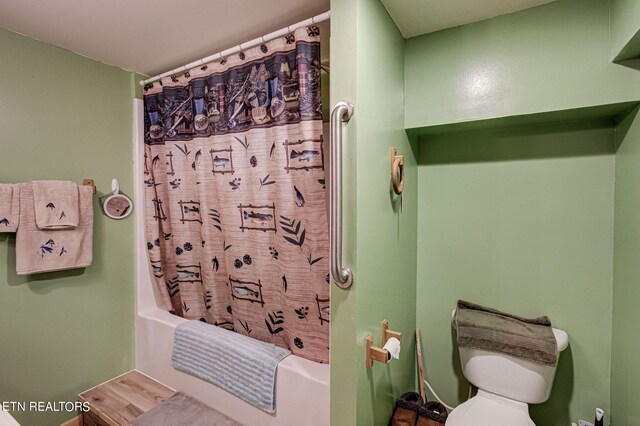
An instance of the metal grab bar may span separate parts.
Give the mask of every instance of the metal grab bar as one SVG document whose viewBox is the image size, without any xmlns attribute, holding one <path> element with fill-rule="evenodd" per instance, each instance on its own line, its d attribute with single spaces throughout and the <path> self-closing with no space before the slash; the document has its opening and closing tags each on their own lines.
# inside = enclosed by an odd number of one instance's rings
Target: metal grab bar
<svg viewBox="0 0 640 426">
<path fill-rule="evenodd" d="M 330 124 L 330 194 L 329 204 L 330 206 L 329 218 L 330 238 L 330 267 L 332 279 L 338 287 L 345 289 L 350 287 L 353 281 L 353 276 L 350 267 L 341 267 L 342 257 L 342 141 L 342 123 L 348 122 L 353 114 L 353 104 L 347 101 L 340 101 L 334 107 L 331 113 Z"/>
</svg>

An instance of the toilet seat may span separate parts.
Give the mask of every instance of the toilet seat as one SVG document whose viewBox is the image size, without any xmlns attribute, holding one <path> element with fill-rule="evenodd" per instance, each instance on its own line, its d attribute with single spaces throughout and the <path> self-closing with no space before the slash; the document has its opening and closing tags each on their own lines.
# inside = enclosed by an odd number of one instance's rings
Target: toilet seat
<svg viewBox="0 0 640 426">
<path fill-rule="evenodd" d="M 446 426 L 536 426 L 529 416 L 527 404 L 513 400 L 488 392 L 482 390 L 478 390 L 478 394 L 459 406 L 451 412 L 446 422 Z"/>
</svg>

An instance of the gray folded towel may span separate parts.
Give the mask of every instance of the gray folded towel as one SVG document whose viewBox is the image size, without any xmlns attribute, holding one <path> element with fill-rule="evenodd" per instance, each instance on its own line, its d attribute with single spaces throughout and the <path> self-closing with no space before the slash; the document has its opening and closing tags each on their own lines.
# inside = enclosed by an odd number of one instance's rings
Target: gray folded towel
<svg viewBox="0 0 640 426">
<path fill-rule="evenodd" d="M 465 347 L 501 353 L 543 365 L 556 366 L 558 358 L 558 350 L 556 341 L 549 318 L 545 316 L 531 319 L 521 317 L 471 303 L 459 299 L 453 321 L 453 325 L 457 332 L 457 343 L 459 347 Z"/>
<path fill-rule="evenodd" d="M 241 426 L 239 423 L 227 417 L 197 400 L 183 393 L 179 392 L 168 399 L 135 419 L 128 424 L 131 426 Z"/>
<path fill-rule="evenodd" d="M 80 198 L 80 214 L 78 226 L 74 229 L 42 230 L 36 224 L 32 183 L 19 183 L 20 193 L 20 224 L 16 237 L 16 271 L 18 275 L 25 275 L 46 272 L 86 267 L 92 263 L 93 216 L 93 196 L 91 187 L 84 186 L 79 188 Z"/>
<path fill-rule="evenodd" d="M 275 413 L 275 390 L 276 370 L 280 361 L 291 353 L 289 350 L 236 333 L 213 325 L 198 321 L 188 321 L 179 325 L 175 331 L 171 364 L 174 368 L 203 379 L 225 390 L 268 413 Z"/>
<path fill-rule="evenodd" d="M 19 211 L 20 207 L 19 198 L 19 189 L 18 185 L 12 184 L 0 184 L 0 233 L 15 233 L 17 230 L 19 222 Z"/>
<path fill-rule="evenodd" d="M 36 223 L 39 229 L 72 229 L 77 227 L 79 223 L 79 191 L 77 183 L 69 181 L 49 180 L 47 181 L 33 181 L 33 192 Z"/>
</svg>

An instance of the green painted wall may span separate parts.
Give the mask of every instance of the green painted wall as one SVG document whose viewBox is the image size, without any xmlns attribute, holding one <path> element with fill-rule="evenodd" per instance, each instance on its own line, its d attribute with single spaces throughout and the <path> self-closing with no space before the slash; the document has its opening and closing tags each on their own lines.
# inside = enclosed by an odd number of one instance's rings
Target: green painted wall
<svg viewBox="0 0 640 426">
<path fill-rule="evenodd" d="M 407 40 L 405 61 L 406 83 L 405 121 L 407 128 L 411 128 L 600 105 L 640 99 L 640 72 L 611 63 L 611 49 L 609 33 L 609 2 L 605 0 L 559 0 L 539 7 Z"/>
<path fill-rule="evenodd" d="M 450 320 L 457 299 L 468 300 L 525 316 L 549 315 L 554 325 L 569 332 L 570 346 L 561 356 L 554 388 L 549 401 L 530 410 L 536 424 L 547 426 L 565 426 L 581 418 L 591 420 L 596 406 L 608 411 L 611 331 L 612 318 L 614 130 L 597 122 L 558 126 L 543 126 L 431 136 L 421 141 L 418 180 L 419 185 L 417 323 L 425 335 L 426 365 L 430 382 L 446 403 L 456 404 L 467 399 L 468 385 L 462 374 Z"/>
<path fill-rule="evenodd" d="M 363 355 L 357 352 L 356 338 L 357 322 L 357 300 L 356 287 L 344 290 L 331 283 L 331 298 L 330 365 L 330 410 L 331 424 L 335 426 L 348 426 L 357 424 L 358 375 L 363 371 L 357 369 L 357 358 Z M 356 32 L 357 2 L 353 0 L 331 0 L 331 67 L 330 90 L 331 108 L 340 100 L 356 100 L 356 88 L 353 82 L 356 77 L 356 63 L 354 59 L 356 46 Z M 342 149 L 343 167 L 343 207 L 342 211 L 343 231 L 343 264 L 351 267 L 357 274 L 356 253 L 357 232 L 356 219 L 358 189 L 356 185 L 357 171 L 356 154 L 358 110 L 348 125 L 344 126 L 343 137 L 345 142 Z"/>
<path fill-rule="evenodd" d="M 614 286 L 613 273 L 614 155 L 614 122 L 600 117 L 616 115 L 640 99 L 640 74 L 637 70 L 612 63 L 612 48 L 621 48 L 637 30 L 637 2 L 596 0 L 560 0 L 540 7 L 407 40 L 405 59 L 405 123 L 410 135 L 420 135 L 417 322 L 427 336 L 430 375 L 438 392 L 451 403 L 465 400 L 468 390 L 461 372 L 448 317 L 457 298 L 466 298 L 528 315 L 549 314 L 557 326 L 568 330 L 572 345 L 562 357 L 551 400 L 531 410 L 534 420 L 543 425 L 565 425 L 580 418 L 591 420 L 595 406 L 611 407 L 619 425 L 638 423 L 633 410 L 635 379 L 627 374 L 637 356 L 638 346 L 624 340 L 625 319 L 636 320 L 633 311 L 634 240 L 626 234 L 632 233 L 634 201 L 628 201 L 634 190 L 633 154 L 637 132 L 629 120 L 615 131 L 628 135 L 618 153 L 621 169 L 615 171 L 616 199 L 616 277 Z M 565 125 L 543 126 L 546 120 L 563 121 Z"/>
<path fill-rule="evenodd" d="M 332 62 L 331 94 L 332 104 L 341 99 L 351 99 L 355 106 L 354 117 L 346 128 L 344 192 L 344 221 L 347 232 L 345 247 L 345 263 L 353 267 L 355 279 L 353 287 L 347 291 L 332 289 L 332 361 L 331 409 L 332 425 L 387 425 L 396 398 L 403 392 L 415 389 L 415 370 L 414 345 L 416 274 L 417 171 L 414 153 L 404 130 L 404 40 L 379 0 L 334 0 L 331 5 L 332 15 L 331 42 Z M 372 333 L 375 345 L 381 345 L 381 321 L 388 318 L 391 328 L 404 333 L 401 359 L 386 365 L 376 363 L 371 371 L 365 368 L 365 338 Z M 399 199 L 392 195 L 389 164 L 392 145 L 405 155 L 406 190 L 402 207 Z"/>
<path fill-rule="evenodd" d="M 143 75 L 138 73 L 130 73 L 131 87 L 131 92 L 132 98 L 143 99 L 144 94 L 143 87 L 140 83 L 141 81 L 146 79 L 148 76 Z"/>
<path fill-rule="evenodd" d="M 612 56 L 618 60 L 623 60 L 640 57 L 640 2 L 636 0 L 611 0 L 610 8 L 611 20 L 611 42 Z"/>
<path fill-rule="evenodd" d="M 640 287 L 637 282 L 640 275 L 640 265 L 638 261 L 640 257 L 640 116 L 637 109 L 622 121 L 617 130 L 617 143 L 620 145 L 616 153 L 615 188 L 615 224 L 613 310 L 612 383 L 611 397 L 612 413 L 611 421 L 613 425 L 620 426 L 640 424 L 640 413 L 638 406 L 640 371 L 637 366 L 637 361 L 640 357 L 640 329 L 636 326 L 640 321 L 640 311 L 637 306 L 640 299 Z"/>
<path fill-rule="evenodd" d="M 0 401 L 74 401 L 78 393 L 133 367 L 134 272 L 133 267 L 133 220 L 113 221 L 106 218 L 95 203 L 94 246 L 94 264 L 85 269 L 23 277 L 15 275 L 15 235 L 0 234 L 0 343 Z M 94 178 L 100 194 L 110 190 L 111 177 L 118 177 L 124 192 L 132 194 L 132 97 L 131 74 L 25 37 L 0 29 L 0 126 L 1 130 L 0 182 L 18 182 L 39 179 L 64 179 L 81 182 L 83 178 Z M 56 426 L 73 415 L 63 413 L 17 413 L 16 417 L 23 426 Z"/>
<path fill-rule="evenodd" d="M 357 64 L 358 68 L 357 87 L 357 182 L 357 283 L 354 289 L 358 298 L 357 360 L 358 390 L 357 425 L 387 425 L 397 397 L 404 392 L 415 389 L 415 347 L 414 343 L 416 279 L 417 173 L 415 156 L 404 129 L 404 69 L 403 62 L 405 41 L 379 0 L 359 0 L 358 8 Z M 401 358 L 386 365 L 377 363 L 366 373 L 364 352 L 366 335 L 372 334 L 376 345 L 381 345 L 381 322 L 388 318 L 390 328 L 403 333 Z M 396 147 L 399 153 L 405 156 L 405 190 L 402 201 L 393 192 L 390 181 L 390 147 Z"/>
<path fill-rule="evenodd" d="M 580 418 L 591 419 L 595 406 L 610 410 L 613 389 L 611 380 L 614 279 L 614 204 L 615 134 L 613 117 L 640 100 L 640 75 L 636 70 L 611 63 L 610 10 L 607 0 L 562 0 L 532 9 L 403 41 L 378 0 L 333 0 L 332 5 L 332 103 L 344 98 L 355 100 L 356 114 L 348 129 L 345 225 L 349 231 L 346 256 L 356 270 L 356 285 L 349 291 L 332 290 L 332 424 L 381 424 L 386 422 L 395 396 L 415 386 L 414 350 L 409 301 L 416 297 L 416 324 L 424 333 L 429 376 L 437 390 L 452 404 L 466 399 L 468 388 L 461 372 L 450 325 L 450 313 L 459 297 L 527 315 L 550 314 L 556 326 L 568 330 L 572 344 L 562 356 L 551 400 L 530 409 L 534 420 L 543 425 L 565 425 Z M 363 372 L 363 339 L 371 332 L 377 339 L 379 322 L 386 317 L 405 333 L 404 364 L 376 365 L 370 373 Z M 396 200 L 377 189 L 389 183 L 387 150 L 397 144 L 408 159 L 408 186 L 402 214 Z M 417 260 L 413 251 L 414 213 L 417 217 Z M 408 137 L 396 134 L 402 114 Z M 412 168 L 416 150 L 419 154 L 417 181 Z M 620 355 L 621 372 L 630 359 Z M 618 386 L 619 392 L 629 391 L 627 382 Z M 415 296 L 410 283 L 416 279 Z"/>
</svg>

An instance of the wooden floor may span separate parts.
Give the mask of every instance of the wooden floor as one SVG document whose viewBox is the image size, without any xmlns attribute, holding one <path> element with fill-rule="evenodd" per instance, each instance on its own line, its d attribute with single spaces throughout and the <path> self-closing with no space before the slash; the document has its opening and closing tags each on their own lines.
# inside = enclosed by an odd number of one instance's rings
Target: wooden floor
<svg viewBox="0 0 640 426">
<path fill-rule="evenodd" d="M 125 374 L 79 394 L 79 400 L 83 402 L 89 402 L 92 410 L 83 414 L 83 426 L 90 426 L 126 426 L 132 420 L 156 406 L 174 394 L 173 390 L 135 370 Z"/>
</svg>

